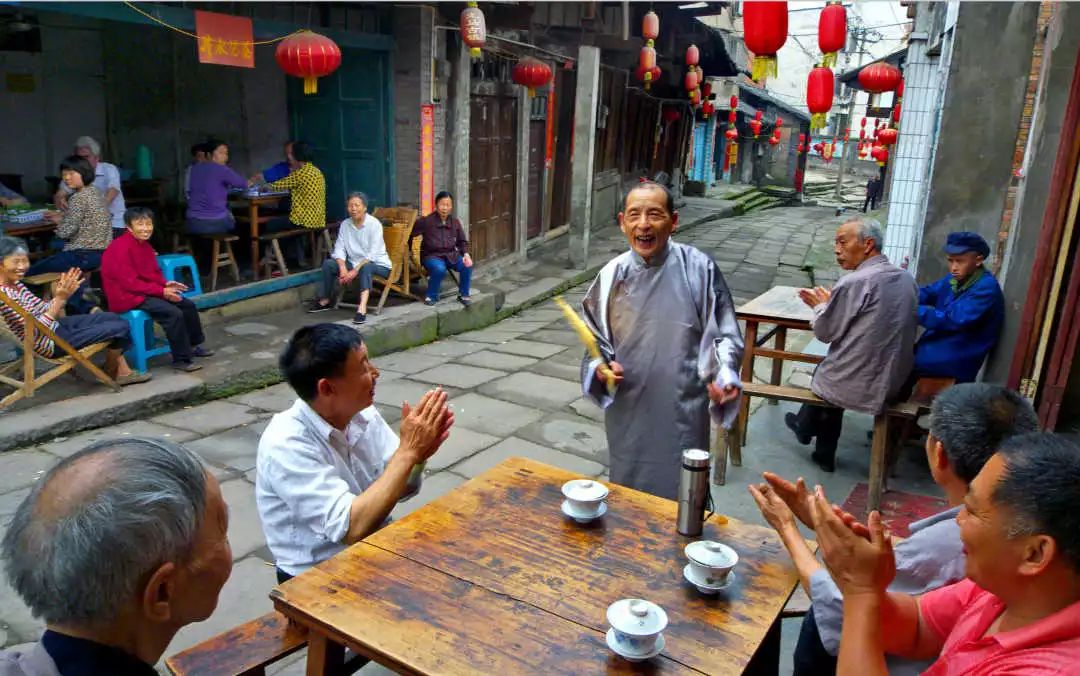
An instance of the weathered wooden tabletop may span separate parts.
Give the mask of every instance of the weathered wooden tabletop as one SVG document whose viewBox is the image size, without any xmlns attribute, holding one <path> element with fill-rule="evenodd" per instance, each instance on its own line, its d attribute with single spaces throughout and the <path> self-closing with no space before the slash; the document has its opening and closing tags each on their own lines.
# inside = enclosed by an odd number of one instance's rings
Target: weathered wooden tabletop
<svg viewBox="0 0 1080 676">
<path fill-rule="evenodd" d="M 345 645 L 398 672 L 426 674 L 479 673 L 742 673 L 775 624 L 798 578 L 777 536 L 769 529 L 713 517 L 701 537 L 729 543 L 741 556 L 731 588 L 715 596 L 703 596 L 683 578 L 684 546 L 693 540 L 675 533 L 676 503 L 612 484 L 606 516 L 585 526 L 563 517 L 561 485 L 578 475 L 522 458 L 513 458 L 378 532 L 334 558 L 273 590 L 275 607 L 333 643 Z M 666 648 L 659 658 L 635 665 L 615 656 L 605 644 L 606 608 L 617 599 L 647 598 L 667 611 Z M 314 640 L 309 649 L 309 674 L 323 672 L 325 642 Z"/>
<path fill-rule="evenodd" d="M 766 321 L 770 319 L 781 320 L 792 322 L 804 322 L 808 325 L 813 316 L 812 310 L 798 297 L 799 288 L 786 286 L 776 286 L 771 288 L 766 292 L 737 308 L 736 312 L 739 318 L 754 318 Z"/>
</svg>

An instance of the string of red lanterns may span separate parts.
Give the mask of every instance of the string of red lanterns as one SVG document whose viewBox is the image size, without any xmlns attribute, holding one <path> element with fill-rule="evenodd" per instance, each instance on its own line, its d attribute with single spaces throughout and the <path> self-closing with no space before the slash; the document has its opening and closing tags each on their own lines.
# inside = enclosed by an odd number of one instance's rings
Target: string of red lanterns
<svg viewBox="0 0 1080 676">
<path fill-rule="evenodd" d="M 661 73 L 657 63 L 655 47 L 655 41 L 659 33 L 659 17 L 655 12 L 650 10 L 642 19 L 642 36 L 646 41 L 639 55 L 638 79 L 644 82 L 645 89 L 649 90 L 653 82 L 659 79 Z"/>
</svg>

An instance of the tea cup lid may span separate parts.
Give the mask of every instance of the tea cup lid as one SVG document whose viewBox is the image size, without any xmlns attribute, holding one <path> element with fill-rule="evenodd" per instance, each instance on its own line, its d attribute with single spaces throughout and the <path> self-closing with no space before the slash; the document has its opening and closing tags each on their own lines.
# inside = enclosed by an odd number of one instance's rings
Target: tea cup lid
<svg viewBox="0 0 1080 676">
<path fill-rule="evenodd" d="M 591 502 L 601 500 L 607 496 L 609 492 L 608 488 L 603 484 L 596 481 L 586 479 L 570 480 L 562 486 L 562 492 L 565 497 L 572 500 L 587 502 Z"/>
<path fill-rule="evenodd" d="M 707 567 L 715 568 L 732 567 L 738 560 L 738 555 L 731 547 L 715 541 L 702 540 L 689 543 L 684 550 L 685 555 L 694 562 Z"/>
<path fill-rule="evenodd" d="M 659 606 L 644 599 L 622 599 L 610 605 L 607 610 L 607 619 L 611 626 L 618 631 L 633 636 L 648 636 L 657 634 L 664 630 L 668 623 L 667 613 Z"/>
</svg>

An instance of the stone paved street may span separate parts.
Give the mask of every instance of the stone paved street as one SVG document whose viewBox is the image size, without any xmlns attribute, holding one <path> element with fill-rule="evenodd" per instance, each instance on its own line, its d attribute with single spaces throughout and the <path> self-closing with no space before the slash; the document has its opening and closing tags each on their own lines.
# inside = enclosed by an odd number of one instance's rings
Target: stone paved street
<svg viewBox="0 0 1080 676">
<path fill-rule="evenodd" d="M 592 477 L 606 478 L 608 458 L 600 410 L 581 397 L 578 369 L 582 351 L 557 308 L 546 302 L 490 327 L 376 359 L 382 374 L 376 390 L 376 404 L 386 419 L 396 426 L 402 400 L 413 402 L 433 384 L 445 386 L 457 421 L 450 439 L 432 460 L 420 495 L 394 509 L 395 518 L 409 513 L 508 457 L 525 456 Z M 294 398 L 286 383 L 265 389 L 0 454 L 0 527 L 4 526 L 36 477 L 60 458 L 97 439 L 119 435 L 154 435 L 185 443 L 204 458 L 220 481 L 231 510 L 229 534 L 237 564 L 211 620 L 180 631 L 167 655 L 271 609 L 267 595 L 274 584 L 274 572 L 256 512 L 253 488 L 256 443 L 271 414 L 290 406 Z M 691 230 L 687 241 L 713 253 L 739 304 L 778 284 L 803 286 L 837 279 L 829 252 L 837 218 L 832 210 L 817 208 L 786 208 L 720 221 Z M 809 461 L 808 451 L 786 435 L 781 416 L 790 406 L 756 406 L 742 468 L 729 468 L 727 486 L 713 488 L 718 512 L 760 523 L 761 519 L 744 487 L 766 468 L 824 483 L 832 499 L 841 502 L 856 481 L 866 481 L 869 419 L 848 414 L 837 473 L 824 475 Z M 0 581 L 0 643 L 10 645 L 36 639 L 41 629 L 6 583 Z M 899 488 L 932 493 L 932 485 L 914 456 L 900 466 Z M 273 673 L 304 673 L 301 654 Z M 586 287 L 580 285 L 565 296 L 578 305 Z M 789 649 L 798 626 L 785 626 L 785 641 Z M 788 671 L 791 659 L 784 657 L 782 673 Z M 804 267 L 814 263 L 813 280 Z"/>
</svg>

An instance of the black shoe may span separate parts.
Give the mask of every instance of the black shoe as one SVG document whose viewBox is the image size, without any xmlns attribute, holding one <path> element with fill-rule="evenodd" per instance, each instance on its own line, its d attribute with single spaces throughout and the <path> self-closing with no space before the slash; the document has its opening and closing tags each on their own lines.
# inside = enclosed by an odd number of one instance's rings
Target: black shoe
<svg viewBox="0 0 1080 676">
<path fill-rule="evenodd" d="M 803 445 L 809 445 L 812 440 L 812 435 L 801 433 L 797 421 L 797 415 L 789 412 L 785 414 L 784 418 L 785 424 L 795 435 L 798 442 Z"/>
<path fill-rule="evenodd" d="M 193 350 L 193 356 L 199 358 L 206 358 L 214 355 L 215 351 L 201 344 L 194 347 Z"/>
<path fill-rule="evenodd" d="M 824 472 L 833 473 L 835 470 L 835 456 L 817 452 L 816 450 L 811 454 L 811 458 Z"/>
<path fill-rule="evenodd" d="M 472 303 L 471 299 L 467 297 L 462 296 L 458 295 L 457 300 L 465 307 L 469 307 Z"/>
<path fill-rule="evenodd" d="M 306 311 L 309 313 L 318 313 L 326 311 L 333 309 L 330 303 L 324 305 L 316 302 Z"/>
<path fill-rule="evenodd" d="M 202 366 L 191 361 L 174 361 L 172 364 L 172 368 L 179 371 L 188 372 L 193 372 L 201 369 Z"/>
<path fill-rule="evenodd" d="M 438 300 L 427 298 L 425 298 L 424 302 L 423 300 L 424 305 L 428 306 L 432 306 L 436 305 L 437 301 Z"/>
<path fill-rule="evenodd" d="M 352 323 L 357 324 L 364 324 L 366 320 L 366 314 L 357 312 L 354 316 Z"/>
</svg>

